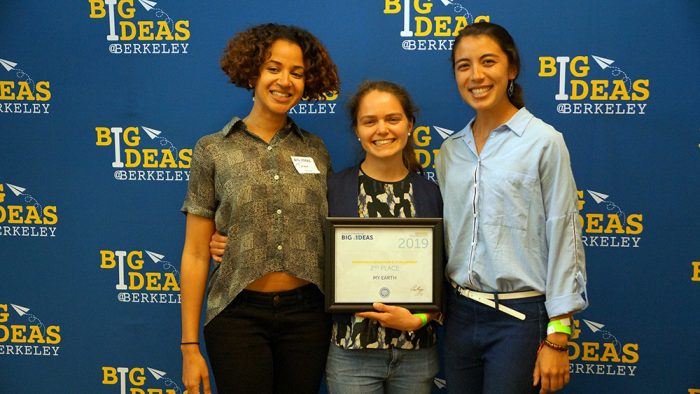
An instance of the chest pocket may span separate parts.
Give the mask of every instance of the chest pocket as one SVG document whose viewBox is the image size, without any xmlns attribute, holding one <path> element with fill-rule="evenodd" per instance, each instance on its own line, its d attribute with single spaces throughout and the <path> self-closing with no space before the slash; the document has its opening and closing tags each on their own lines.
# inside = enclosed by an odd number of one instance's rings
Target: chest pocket
<svg viewBox="0 0 700 394">
<path fill-rule="evenodd" d="M 481 180 L 480 195 L 480 204 L 482 215 L 480 219 L 484 224 L 507 227 L 525 231 L 527 225 L 530 205 L 537 196 L 536 189 L 537 182 L 536 178 L 525 174 L 504 170 L 494 171 L 485 171 Z"/>
</svg>

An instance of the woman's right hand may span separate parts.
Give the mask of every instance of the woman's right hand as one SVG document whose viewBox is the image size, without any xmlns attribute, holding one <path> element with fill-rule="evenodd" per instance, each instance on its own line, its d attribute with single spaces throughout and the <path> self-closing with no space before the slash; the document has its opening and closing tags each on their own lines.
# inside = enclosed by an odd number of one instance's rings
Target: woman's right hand
<svg viewBox="0 0 700 394">
<path fill-rule="evenodd" d="M 188 393 L 191 394 L 211 394 L 211 389 L 209 379 L 209 371 L 205 360 L 199 350 L 198 346 L 191 345 L 187 345 L 182 348 L 183 358 L 183 372 L 182 379 Z M 203 387 L 203 391 L 200 393 L 200 381 Z"/>
<path fill-rule="evenodd" d="M 222 260 L 228 238 L 226 235 L 222 234 L 217 231 L 215 231 L 212 235 L 209 245 L 209 248 L 212 259 L 216 262 L 220 263 Z"/>
<path fill-rule="evenodd" d="M 369 318 L 377 320 L 384 327 L 405 331 L 414 331 L 420 329 L 423 325 L 421 319 L 415 315 L 411 313 L 408 309 L 398 306 L 387 305 L 382 303 L 373 303 L 374 311 L 356 313 L 356 316 L 365 318 Z"/>
</svg>

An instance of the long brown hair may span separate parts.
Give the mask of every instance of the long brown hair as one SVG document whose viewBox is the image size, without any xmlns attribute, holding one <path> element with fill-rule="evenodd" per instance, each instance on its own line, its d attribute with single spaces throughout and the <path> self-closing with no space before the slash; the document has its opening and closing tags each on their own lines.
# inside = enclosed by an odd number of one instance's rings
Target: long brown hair
<svg viewBox="0 0 700 394">
<path fill-rule="evenodd" d="M 464 37 L 484 35 L 492 39 L 499 45 L 501 49 L 506 55 L 509 63 L 509 67 L 513 67 L 516 72 L 516 77 L 512 80 L 513 86 L 513 90 L 512 94 L 508 94 L 509 101 L 517 108 L 519 109 L 525 106 L 523 96 L 523 91 L 521 86 L 515 82 L 519 74 L 521 67 L 520 57 L 519 52 L 512 37 L 505 28 L 497 24 L 488 22 L 478 22 L 467 26 L 460 31 L 453 45 L 451 56 L 453 72 L 455 64 L 455 51 L 458 44 Z"/>
<path fill-rule="evenodd" d="M 372 91 L 379 91 L 388 93 L 397 98 L 401 105 L 405 116 L 415 126 L 415 115 L 418 111 L 418 107 L 414 103 L 406 89 L 395 83 L 387 81 L 365 81 L 360 85 L 355 93 L 348 101 L 347 106 L 350 117 L 353 130 L 357 128 L 357 119 L 360 103 L 365 96 Z M 417 159 L 414 148 L 413 141 L 413 137 L 410 135 L 402 152 L 403 163 L 409 171 L 414 172 L 423 173 L 423 169 Z"/>
</svg>

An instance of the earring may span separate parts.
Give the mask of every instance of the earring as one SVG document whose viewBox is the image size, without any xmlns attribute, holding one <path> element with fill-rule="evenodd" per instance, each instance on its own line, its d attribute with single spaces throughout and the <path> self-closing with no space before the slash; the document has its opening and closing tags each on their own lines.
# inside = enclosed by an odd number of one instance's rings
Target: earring
<svg viewBox="0 0 700 394">
<path fill-rule="evenodd" d="M 361 140 L 358 136 L 357 140 L 361 142 Z"/>
<path fill-rule="evenodd" d="M 514 84 L 513 80 L 510 80 L 508 85 L 507 92 L 508 96 L 511 97 L 512 97 L 514 89 Z"/>
<path fill-rule="evenodd" d="M 412 133 L 410 132 L 408 132 L 408 136 L 410 137 Z"/>
</svg>

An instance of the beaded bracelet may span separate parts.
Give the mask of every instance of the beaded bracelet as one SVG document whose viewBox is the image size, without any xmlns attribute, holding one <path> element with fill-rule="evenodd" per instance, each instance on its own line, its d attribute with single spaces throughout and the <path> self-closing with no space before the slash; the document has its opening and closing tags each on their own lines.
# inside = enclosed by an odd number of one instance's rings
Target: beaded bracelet
<svg viewBox="0 0 700 394">
<path fill-rule="evenodd" d="M 568 345 L 564 345 L 564 346 L 554 343 L 545 338 L 542 343 L 543 344 L 555 350 L 563 352 L 568 351 Z"/>
</svg>

